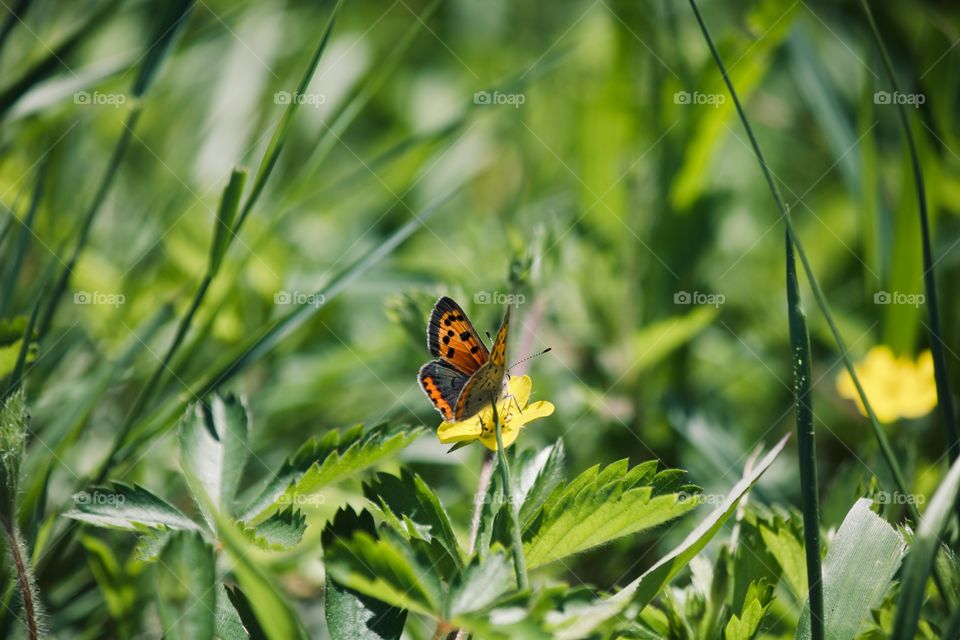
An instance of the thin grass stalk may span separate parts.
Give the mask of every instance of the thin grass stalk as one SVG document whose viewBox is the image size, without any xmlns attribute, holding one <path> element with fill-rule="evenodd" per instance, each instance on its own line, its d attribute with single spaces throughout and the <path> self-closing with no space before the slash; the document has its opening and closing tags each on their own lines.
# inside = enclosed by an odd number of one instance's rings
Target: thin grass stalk
<svg viewBox="0 0 960 640">
<path fill-rule="evenodd" d="M 33 226 L 45 188 L 47 171 L 49 164 L 49 153 L 41 161 L 37 171 L 32 197 L 27 212 L 21 224 L 21 229 L 17 243 L 13 249 L 14 253 L 9 265 L 9 269 L 4 275 L 3 289 L 0 293 L 0 318 L 4 317 L 11 306 L 15 288 L 33 231 Z"/>
<path fill-rule="evenodd" d="M 786 283 L 790 334 L 791 338 L 798 447 L 802 499 L 811 637 L 815 640 L 824 640 L 824 624 L 819 511 L 818 481 L 812 401 L 812 357 L 808 330 L 801 304 L 793 246 L 788 234 L 785 238 L 786 252 Z"/>
<path fill-rule="evenodd" d="M 493 418 L 497 444 L 498 466 L 504 488 L 504 495 L 511 521 L 512 548 L 515 572 L 517 582 L 519 590 L 525 590 L 529 588 L 529 579 L 528 579 L 518 510 L 513 498 L 513 494 L 509 466 L 505 454 L 502 438 L 501 424 L 496 405 L 496 400 L 492 400 Z"/>
<path fill-rule="evenodd" d="M 691 6 L 713 57 L 730 92 L 739 116 L 780 214 L 787 227 L 787 232 L 803 267 L 804 273 L 810 285 L 817 303 L 827 323 L 838 349 L 841 358 L 852 380 L 867 414 L 885 461 L 897 487 L 904 495 L 908 494 L 903 473 L 887 438 L 882 430 L 849 356 L 847 346 L 837 326 L 823 292 L 819 285 L 803 246 L 797 234 L 790 215 L 760 148 L 745 112 L 723 62 L 700 12 L 695 0 L 688 0 Z M 907 507 L 914 519 L 919 521 L 919 514 L 915 505 L 909 503 Z"/>
<path fill-rule="evenodd" d="M 906 139 L 912 167 L 912 173 L 917 195 L 921 234 L 924 285 L 927 305 L 929 342 L 933 358 L 934 374 L 940 412 L 948 448 L 949 459 L 952 464 L 960 453 L 960 434 L 957 427 L 952 394 L 950 388 L 942 335 L 929 220 L 923 173 L 916 144 L 905 107 L 902 103 L 893 100 L 896 104 L 900 124 Z M 873 38 L 879 50 L 888 79 L 895 93 L 899 93 L 899 87 L 890 58 L 867 1 L 861 0 L 861 5 L 868 21 Z"/>
<path fill-rule="evenodd" d="M 7 38 L 13 29 L 22 19 L 29 7 L 30 0 L 16 0 L 7 6 L 8 14 L 2 25 L 0 25 L 0 51 L 1 53 Z"/>
<path fill-rule="evenodd" d="M 890 443 L 882 429 L 856 372 L 844 341 L 798 235 L 795 230 L 791 217 L 767 164 L 751 126 L 724 64 L 695 0 L 688 0 L 709 48 L 726 84 L 781 217 L 785 223 L 788 236 L 799 258 L 818 305 L 827 323 L 844 365 L 852 380 L 865 410 L 882 454 L 896 486 L 902 495 L 909 495 L 905 479 Z M 916 505 L 909 500 L 905 506 L 914 522 L 920 522 L 920 515 Z M 942 579 L 936 571 L 933 578 L 942 596 L 946 593 Z"/>
<path fill-rule="evenodd" d="M 111 187 L 133 137 L 133 132 L 142 110 L 142 104 L 137 100 L 123 125 L 123 130 L 113 151 L 107 167 L 93 199 L 84 214 L 80 227 L 77 232 L 73 249 L 53 287 L 52 292 L 38 329 L 40 335 L 45 336 L 51 324 L 60 300 L 65 292 L 80 256 L 85 247 L 94 221 Z"/>
</svg>

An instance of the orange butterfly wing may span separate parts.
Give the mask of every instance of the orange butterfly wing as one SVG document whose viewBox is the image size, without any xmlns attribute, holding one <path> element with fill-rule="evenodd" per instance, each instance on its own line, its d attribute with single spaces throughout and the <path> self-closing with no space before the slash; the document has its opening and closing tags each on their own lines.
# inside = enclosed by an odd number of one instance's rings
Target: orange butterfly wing
<svg viewBox="0 0 960 640">
<path fill-rule="evenodd" d="M 506 372 L 506 349 L 509 325 L 510 308 L 508 306 L 494 342 L 488 362 L 481 367 L 465 384 L 457 399 L 454 415 L 457 420 L 462 420 L 472 416 L 499 399 L 503 388 L 503 382 Z"/>
<path fill-rule="evenodd" d="M 427 329 L 428 349 L 433 356 L 451 365 L 463 374 L 472 375 L 489 361 L 489 352 L 461 307 L 449 297 L 441 297 L 435 305 L 430 317 Z"/>
</svg>

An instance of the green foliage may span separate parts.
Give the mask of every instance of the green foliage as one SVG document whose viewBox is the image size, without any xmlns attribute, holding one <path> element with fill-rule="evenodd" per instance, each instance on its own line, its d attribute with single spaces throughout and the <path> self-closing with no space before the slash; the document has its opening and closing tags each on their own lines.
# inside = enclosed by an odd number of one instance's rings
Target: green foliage
<svg viewBox="0 0 960 640">
<path fill-rule="evenodd" d="M 761 581 L 751 583 L 742 608 L 739 614 L 732 615 L 724 630 L 724 640 L 750 640 L 755 637 L 761 622 L 773 598 L 773 586 Z"/>
<path fill-rule="evenodd" d="M 96 486 L 73 496 L 73 509 L 65 513 L 66 517 L 98 526 L 103 527 L 136 532 L 143 532 L 147 530 L 201 530 L 199 526 L 180 511 L 143 487 L 116 482 L 108 486 Z"/>
<path fill-rule="evenodd" d="M 165 639 L 180 640 L 210 638 L 214 634 L 216 601 L 217 597 L 213 550 L 198 532 L 179 531 L 172 534 L 160 555 L 157 573 L 157 587 L 158 608 L 163 626 Z"/>
<path fill-rule="evenodd" d="M 854 637 L 866 620 L 872 608 L 879 605 L 895 573 L 899 567 L 906 547 L 904 540 L 890 525 L 871 510 L 869 500 L 860 499 L 851 508 L 830 544 L 824 562 L 824 624 L 826 639 L 837 640 Z M 805 607 L 795 635 L 798 640 L 805 640 L 810 637 L 809 613 Z"/>
<path fill-rule="evenodd" d="M 270 482 L 251 503 L 241 518 L 248 522 L 257 522 L 282 505 L 295 504 L 298 496 L 311 494 L 331 484 L 352 476 L 393 456 L 422 434 L 419 428 L 383 425 L 365 432 L 361 424 L 341 432 L 334 429 L 321 438 L 311 438 L 291 457 L 287 459 Z"/>
<path fill-rule="evenodd" d="M 941 539 L 948 524 L 960 494 L 960 460 L 954 462 L 942 483 L 933 496 L 923 517 L 909 551 L 901 580 L 901 594 L 897 607 L 897 614 L 894 624 L 893 637 L 899 639 L 913 638 L 919 621 L 925 592 L 925 587 L 936 559 L 937 552 L 941 545 Z M 954 601 L 956 601 L 956 594 L 954 590 Z"/>
<path fill-rule="evenodd" d="M 538 515 L 524 530 L 524 548 L 529 567 L 534 568 L 606 543 L 618 538 L 652 528 L 669 521 L 697 507 L 697 499 L 689 499 L 690 492 L 696 489 L 691 486 L 678 486 L 676 491 L 671 491 L 671 485 L 675 485 L 676 469 L 656 472 L 657 462 L 653 461 L 629 468 L 628 460 L 621 460 L 602 469 L 597 464 L 569 483 L 558 487 L 547 497 Z"/>
</svg>

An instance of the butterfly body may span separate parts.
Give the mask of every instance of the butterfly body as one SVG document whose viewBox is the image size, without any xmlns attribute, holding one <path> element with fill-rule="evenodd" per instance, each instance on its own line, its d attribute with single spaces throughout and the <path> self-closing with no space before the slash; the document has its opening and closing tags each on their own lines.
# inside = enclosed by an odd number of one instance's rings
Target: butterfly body
<svg viewBox="0 0 960 640">
<path fill-rule="evenodd" d="M 487 348 L 460 306 L 447 296 L 438 300 L 431 314 L 427 329 L 428 350 L 436 359 L 425 364 L 420 370 L 418 379 L 424 391 L 446 421 L 457 421 L 469 418 L 500 397 L 506 372 L 506 344 L 509 325 L 509 306 L 506 311 L 491 350 Z"/>
</svg>

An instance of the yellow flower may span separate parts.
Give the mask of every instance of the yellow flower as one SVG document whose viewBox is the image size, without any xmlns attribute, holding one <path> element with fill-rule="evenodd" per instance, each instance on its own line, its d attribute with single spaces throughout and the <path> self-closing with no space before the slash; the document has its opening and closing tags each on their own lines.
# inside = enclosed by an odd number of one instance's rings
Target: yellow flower
<svg viewBox="0 0 960 640">
<path fill-rule="evenodd" d="M 895 357 L 891 349 L 883 344 L 872 348 L 861 363 L 857 364 L 854 368 L 879 422 L 884 423 L 894 422 L 899 418 L 919 418 L 930 412 L 937 404 L 937 399 L 932 357 L 929 350 L 920 354 L 914 362 L 907 356 Z M 867 415 L 848 371 L 843 371 L 837 379 L 837 391 L 843 397 L 854 400 L 863 416 Z"/>
<path fill-rule="evenodd" d="M 529 376 L 509 376 L 506 395 L 497 404 L 497 414 L 500 420 L 503 445 L 506 449 L 516 440 L 522 427 L 533 420 L 551 415 L 556 407 L 548 401 L 538 401 L 528 405 L 532 384 Z M 473 441 L 479 439 L 482 444 L 492 451 L 497 451 L 496 434 L 494 428 L 492 407 L 488 407 L 471 417 L 457 422 L 443 422 L 439 427 L 437 433 L 439 440 L 445 444 Z"/>
</svg>

